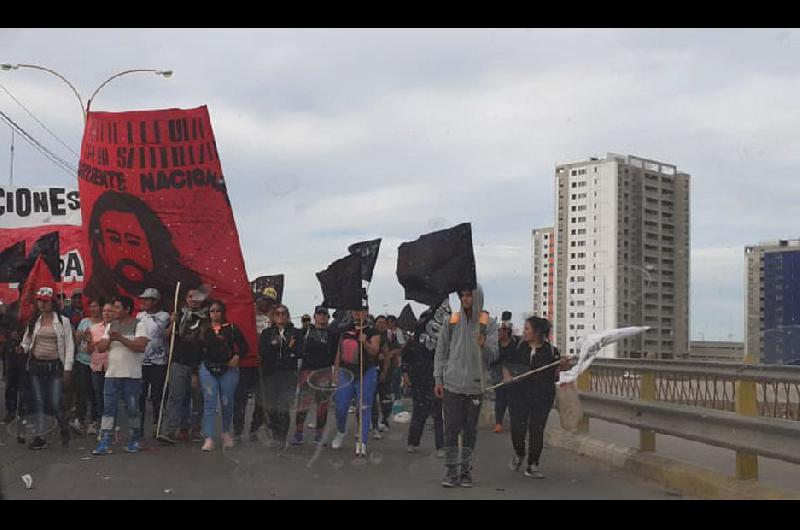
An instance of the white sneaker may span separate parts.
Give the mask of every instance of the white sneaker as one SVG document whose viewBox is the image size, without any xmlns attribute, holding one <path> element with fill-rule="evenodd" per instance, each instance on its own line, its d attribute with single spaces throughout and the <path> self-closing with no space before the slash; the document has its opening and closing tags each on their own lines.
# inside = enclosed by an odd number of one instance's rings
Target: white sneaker
<svg viewBox="0 0 800 530">
<path fill-rule="evenodd" d="M 355 453 L 359 456 L 365 457 L 367 456 L 366 443 L 362 443 L 357 447 L 357 452 Z"/>
<path fill-rule="evenodd" d="M 546 476 L 543 473 L 539 471 L 538 466 L 528 465 L 523 474 L 527 477 L 531 477 L 537 479 L 542 479 Z"/>
<path fill-rule="evenodd" d="M 440 458 L 441 459 L 446 457 L 446 450 L 443 448 L 436 450 L 436 458 Z"/>
<path fill-rule="evenodd" d="M 382 423 L 380 423 L 378 429 L 380 432 L 384 432 L 388 430 L 388 426 Z"/>
<path fill-rule="evenodd" d="M 372 435 L 373 439 L 377 440 L 381 440 L 383 437 L 379 429 L 375 429 L 372 431 Z"/>
<path fill-rule="evenodd" d="M 410 445 L 407 448 L 407 452 L 410 453 L 416 453 L 419 451 L 419 447 Z"/>
<path fill-rule="evenodd" d="M 334 449 L 340 449 L 342 446 L 346 433 L 338 432 L 337 433 L 332 442 L 331 447 Z"/>
</svg>

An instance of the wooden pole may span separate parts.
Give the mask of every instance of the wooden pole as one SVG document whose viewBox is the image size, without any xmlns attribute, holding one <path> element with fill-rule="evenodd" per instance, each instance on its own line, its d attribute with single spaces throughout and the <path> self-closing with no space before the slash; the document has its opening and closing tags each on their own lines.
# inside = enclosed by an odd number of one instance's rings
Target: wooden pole
<svg viewBox="0 0 800 530">
<path fill-rule="evenodd" d="M 167 394 L 172 357 L 175 339 L 175 331 L 178 318 L 177 312 L 180 287 L 181 283 L 179 281 L 176 286 L 174 300 L 174 310 L 173 312 L 174 318 L 172 326 L 167 368 L 165 379 L 165 384 L 162 390 L 162 394 L 160 406 L 159 418 L 157 426 L 156 438 L 160 437 L 160 432 L 163 416 L 165 398 Z"/>
<path fill-rule="evenodd" d="M 358 423 L 358 442 L 356 445 L 356 455 L 359 456 L 361 448 L 363 444 L 362 437 L 364 419 L 363 418 L 363 394 L 364 390 L 363 371 L 363 343 L 361 340 L 361 336 L 364 332 L 363 321 L 363 316 L 360 316 L 359 323 L 360 330 L 359 337 L 359 369 L 360 373 L 359 378 L 360 382 L 358 396 L 359 394 Z"/>
</svg>

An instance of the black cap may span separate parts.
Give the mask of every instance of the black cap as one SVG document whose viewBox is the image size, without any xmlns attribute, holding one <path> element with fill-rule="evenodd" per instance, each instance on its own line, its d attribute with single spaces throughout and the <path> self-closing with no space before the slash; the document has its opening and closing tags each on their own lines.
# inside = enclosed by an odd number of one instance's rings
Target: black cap
<svg viewBox="0 0 800 530">
<path fill-rule="evenodd" d="M 324 314 L 329 315 L 329 312 L 327 307 L 319 305 L 315 307 L 314 314 L 321 313 L 319 312 L 324 312 Z"/>
</svg>

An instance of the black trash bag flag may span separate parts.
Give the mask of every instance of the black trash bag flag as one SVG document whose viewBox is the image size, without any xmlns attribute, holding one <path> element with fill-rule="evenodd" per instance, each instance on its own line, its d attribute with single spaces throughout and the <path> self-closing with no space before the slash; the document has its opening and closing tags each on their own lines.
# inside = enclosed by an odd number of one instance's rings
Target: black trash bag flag
<svg viewBox="0 0 800 530">
<path fill-rule="evenodd" d="M 26 245 L 24 239 L 9 246 L 0 253 L 0 282 L 16 283 L 21 281 L 26 277 L 22 273 L 25 263 L 26 253 Z"/>
<path fill-rule="evenodd" d="M 37 239 L 32 246 L 23 266 L 22 277 L 27 277 L 30 272 L 33 268 L 38 256 L 42 257 L 55 282 L 61 281 L 60 266 L 60 241 L 58 232 L 54 231 L 46 234 Z"/>
<path fill-rule="evenodd" d="M 405 298 L 436 307 L 453 292 L 463 289 L 475 289 L 477 282 L 471 227 L 470 223 L 463 223 L 452 228 L 438 231 L 423 235 L 415 241 L 401 244 L 398 249 L 397 273 L 398 281 L 405 289 Z"/>
<path fill-rule="evenodd" d="M 399 316 L 397 321 L 398 327 L 404 331 L 409 332 L 414 332 L 416 328 L 417 324 L 417 319 L 410 304 L 406 304 L 402 310 Z"/>
<path fill-rule="evenodd" d="M 282 304 L 282 298 L 284 290 L 284 274 L 277 274 L 279 275 L 261 276 L 251 282 L 251 288 L 254 296 L 258 296 L 270 294 L 275 294 L 275 299 L 278 304 Z M 274 290 L 274 293 L 270 293 L 270 289 Z"/>
<path fill-rule="evenodd" d="M 359 242 L 349 246 L 348 251 L 353 254 L 361 256 L 361 269 L 362 279 L 368 282 L 372 281 L 373 272 L 375 267 L 382 239 L 380 238 L 375 240 Z"/>
<path fill-rule="evenodd" d="M 329 308 L 354 310 L 363 309 L 366 305 L 366 293 L 362 285 L 361 255 L 352 254 L 331 263 L 327 269 L 316 274 L 323 292 L 323 301 L 322 305 Z"/>
</svg>

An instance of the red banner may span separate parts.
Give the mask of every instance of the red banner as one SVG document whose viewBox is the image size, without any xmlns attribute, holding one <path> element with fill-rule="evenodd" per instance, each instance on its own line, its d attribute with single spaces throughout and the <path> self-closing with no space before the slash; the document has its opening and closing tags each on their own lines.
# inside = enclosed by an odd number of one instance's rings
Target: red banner
<svg viewBox="0 0 800 530">
<path fill-rule="evenodd" d="M 87 296 L 108 297 L 123 293 L 135 298 L 146 288 L 155 287 L 161 293 L 164 307 L 171 311 L 177 282 L 181 283 L 181 305 L 188 289 L 207 284 L 211 289 L 211 297 L 226 302 L 228 319 L 241 328 L 252 350 L 242 364 L 250 367 L 255 363 L 257 348 L 253 300 L 207 108 L 203 106 L 196 109 L 122 112 L 89 112 L 83 138 L 79 171 L 79 188 L 87 251 L 85 256 Z"/>
<path fill-rule="evenodd" d="M 83 241 L 82 227 L 69 225 L 55 226 L 50 224 L 28 228 L 0 229 L 0 250 L 4 249 L 23 239 L 26 243 L 26 253 L 29 253 L 35 241 L 45 234 L 55 231 L 59 231 L 59 249 L 61 256 L 61 273 L 63 280 L 56 289 L 58 293 L 62 292 L 68 299 L 74 291 L 84 288 L 84 267 L 82 247 Z M 20 297 L 16 284 L 0 283 L 0 301 L 9 305 Z"/>
</svg>

